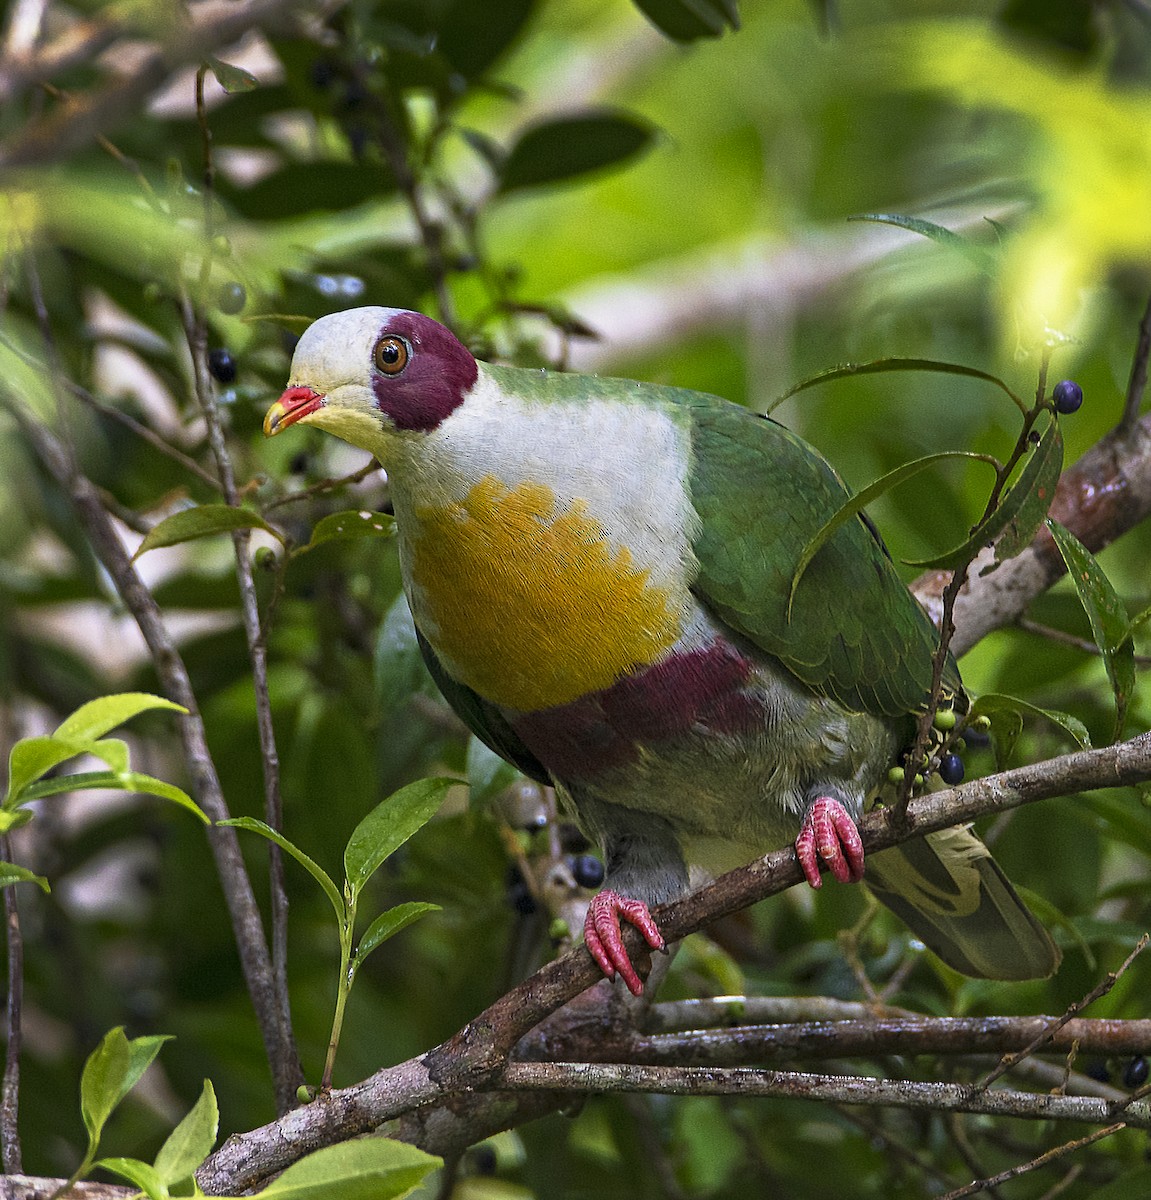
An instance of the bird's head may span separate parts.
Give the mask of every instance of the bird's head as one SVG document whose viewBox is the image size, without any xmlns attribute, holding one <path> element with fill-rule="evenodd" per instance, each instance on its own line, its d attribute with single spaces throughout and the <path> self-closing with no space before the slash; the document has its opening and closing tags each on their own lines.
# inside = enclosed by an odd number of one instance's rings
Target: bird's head
<svg viewBox="0 0 1151 1200">
<path fill-rule="evenodd" d="M 447 328 L 417 312 L 379 307 L 362 307 L 328 315 L 314 322 L 302 335 L 293 356 L 289 386 L 267 412 L 263 428 L 269 437 L 298 422 L 318 426 L 353 444 L 378 454 L 392 435 L 405 432 L 424 433 L 434 429 L 463 402 L 479 375 L 475 359 Z"/>
</svg>

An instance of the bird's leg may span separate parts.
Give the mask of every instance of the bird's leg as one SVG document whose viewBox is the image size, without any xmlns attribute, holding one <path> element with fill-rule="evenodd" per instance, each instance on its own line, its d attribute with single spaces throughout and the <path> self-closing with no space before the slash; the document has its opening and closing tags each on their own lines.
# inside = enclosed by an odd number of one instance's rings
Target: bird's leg
<svg viewBox="0 0 1151 1200">
<path fill-rule="evenodd" d="M 809 803 L 795 846 L 796 853 L 806 879 L 812 888 L 819 889 L 822 883 L 820 863 L 824 863 L 839 882 L 859 882 L 864 874 L 864 850 L 856 823 L 842 802 L 830 796 L 818 796 Z"/>
<path fill-rule="evenodd" d="M 610 979 L 618 972 L 633 995 L 640 995 L 644 986 L 635 970 L 623 942 L 620 922 L 621 918 L 638 928 L 652 949 L 664 950 L 665 942 L 646 905 L 641 901 L 623 896 L 610 889 L 603 889 L 591 900 L 585 920 L 584 931 L 585 944 L 606 977 Z"/>
</svg>

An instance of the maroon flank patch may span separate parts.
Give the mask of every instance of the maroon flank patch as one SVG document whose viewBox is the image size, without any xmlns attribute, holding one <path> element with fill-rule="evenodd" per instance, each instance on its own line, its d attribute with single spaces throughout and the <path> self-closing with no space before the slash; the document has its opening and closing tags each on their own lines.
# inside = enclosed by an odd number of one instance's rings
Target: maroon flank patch
<svg viewBox="0 0 1151 1200">
<path fill-rule="evenodd" d="M 381 412 L 388 416 L 398 429 L 427 432 L 437 427 L 461 402 L 476 380 L 478 369 L 475 359 L 450 331 L 431 319 L 415 312 L 401 311 L 392 316 L 380 329 L 380 338 L 392 335 L 402 339 L 410 349 L 406 366 L 396 374 L 385 374 L 376 367 L 372 367 L 372 388 Z"/>
<path fill-rule="evenodd" d="M 763 726 L 763 705 L 746 687 L 752 666 L 732 644 L 718 638 L 706 647 L 678 653 L 648 669 L 626 677 L 610 687 L 565 705 L 514 717 L 513 728 L 540 762 L 558 779 L 587 777 L 633 760 L 641 746 L 653 746 L 697 729 L 729 736 Z"/>
</svg>

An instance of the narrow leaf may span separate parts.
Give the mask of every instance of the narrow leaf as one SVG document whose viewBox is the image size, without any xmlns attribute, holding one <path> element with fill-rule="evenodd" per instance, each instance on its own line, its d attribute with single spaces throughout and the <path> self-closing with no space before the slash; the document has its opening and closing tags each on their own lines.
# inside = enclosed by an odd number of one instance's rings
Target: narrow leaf
<svg viewBox="0 0 1151 1200">
<path fill-rule="evenodd" d="M 866 213 L 849 217 L 847 220 L 880 223 L 898 227 L 920 235 L 961 254 L 986 274 L 992 273 L 996 265 L 995 257 L 984 248 L 938 224 L 919 218 L 897 214 L 875 213 Z"/>
<path fill-rule="evenodd" d="M 923 371 L 956 375 L 979 379 L 992 384 L 1009 396 L 1025 415 L 1028 411 L 1028 405 L 999 377 L 972 367 L 943 361 L 914 358 L 890 357 L 861 363 L 846 363 L 824 370 L 806 378 L 775 399 L 767 409 L 769 413 L 785 400 L 796 394 L 813 386 L 842 378 L 863 374 L 873 374 L 903 371 Z"/>
<path fill-rule="evenodd" d="M 212 1150 L 217 1136 L 219 1120 L 218 1106 L 211 1082 L 204 1079 L 201 1095 L 196 1103 L 171 1133 L 158 1153 L 155 1162 L 155 1172 L 162 1183 L 169 1188 L 190 1178 Z"/>
<path fill-rule="evenodd" d="M 344 853 L 345 872 L 353 897 L 357 897 L 367 881 L 387 857 L 412 836 L 438 810 L 448 789 L 460 781 L 453 778 L 437 777 L 417 781 L 402 788 L 377 805 L 359 824 L 350 837 Z"/>
<path fill-rule="evenodd" d="M 1115 739 L 1122 735 L 1128 703 L 1135 687 L 1134 645 L 1131 634 L 1131 624 L 1124 605 L 1094 557 L 1070 531 L 1056 521 L 1049 519 L 1047 525 L 1066 564 L 1070 578 L 1087 615 L 1095 642 L 1099 648 L 1112 686 L 1116 704 Z"/>
<path fill-rule="evenodd" d="M 133 561 L 149 550 L 174 545 L 210 535 L 248 529 L 261 529 L 282 541 L 280 533 L 251 509 L 223 504 L 208 504 L 180 511 L 162 520 L 147 533 L 133 555 Z"/>
<path fill-rule="evenodd" d="M 365 538 L 389 538 L 395 535 L 395 519 L 389 514 L 367 510 L 350 510 L 332 514 L 319 521 L 314 528 L 310 540 L 298 553 L 312 549 L 326 542 L 338 539 Z"/>
<path fill-rule="evenodd" d="M 376 917 L 371 923 L 358 943 L 352 963 L 352 969 L 356 972 L 371 952 L 397 933 L 427 913 L 442 910 L 440 905 L 418 902 L 406 902 L 392 908 Z"/>
<path fill-rule="evenodd" d="M 186 792 L 176 786 L 145 774 L 129 771 L 123 774 L 116 774 L 112 772 L 83 772 L 55 777 L 32 784 L 22 794 L 21 803 L 73 791 L 99 789 L 113 789 L 152 795 L 174 802 L 191 812 L 206 824 L 210 823 L 208 817 Z"/>
<path fill-rule="evenodd" d="M 6 887 L 17 882 L 32 882 L 36 884 L 46 893 L 50 892 L 50 885 L 45 878 L 15 864 L 0 860 L 0 888 Z"/>
<path fill-rule="evenodd" d="M 0 834 L 7 833 L 24 825 L 33 819 L 33 813 L 26 809 L 0 809 Z"/>
<path fill-rule="evenodd" d="M 797 563 L 791 584 L 788 609 L 789 613 L 801 579 L 810 563 L 832 534 L 846 522 L 857 517 L 867 505 L 891 489 L 936 463 L 950 459 L 965 459 L 983 462 L 989 461 L 983 456 L 964 451 L 944 451 L 906 463 L 881 477 L 850 498 L 817 532 L 804 548 Z"/>
<path fill-rule="evenodd" d="M 312 859 L 285 837 L 260 820 L 249 817 L 237 817 L 216 822 L 222 826 L 231 826 L 255 832 L 273 842 L 294 858 L 317 880 L 332 904 L 338 919 L 343 921 L 345 913 L 345 905 L 343 897 L 330 876 Z"/>
<path fill-rule="evenodd" d="M 138 1159 L 122 1157 L 103 1158 L 93 1164 L 123 1177 L 148 1196 L 152 1200 L 169 1200 L 169 1192 L 159 1174 L 151 1165 Z"/>
<path fill-rule="evenodd" d="M 184 707 L 169 700 L 152 694 L 135 692 L 108 695 L 86 703 L 76 710 L 57 727 L 55 735 L 61 738 L 90 741 L 103 737 L 109 731 L 145 711 L 161 709 L 184 713 L 188 712 Z"/>
<path fill-rule="evenodd" d="M 1033 447 L 1017 480 L 1004 492 L 992 513 L 976 527 L 963 543 L 935 557 L 921 560 L 905 560 L 907 565 L 922 569 L 956 569 L 966 564 L 985 546 L 993 543 L 1002 535 L 1003 544 L 997 549 L 997 561 L 1004 561 L 1028 545 L 1041 524 L 1051 503 L 1062 466 L 1063 444 L 1057 421 L 1052 420 L 1037 445 Z"/>
<path fill-rule="evenodd" d="M 1091 749 L 1090 735 L 1086 726 L 1074 716 L 1060 711 L 1047 709 L 1018 698 L 996 693 L 987 693 L 980 696 L 973 702 L 968 719 L 982 715 L 991 716 L 1008 712 L 1016 714 L 1021 718 L 1026 716 L 1037 717 L 1053 723 L 1064 730 L 1080 749 Z"/>
<path fill-rule="evenodd" d="M 393 1200 L 411 1190 L 430 1172 L 442 1165 L 442 1160 L 405 1143 L 382 1137 L 371 1137 L 348 1141 L 316 1151 L 289 1167 L 266 1188 L 255 1194 L 268 1200 L 329 1200 L 336 1195 L 341 1200 Z"/>
</svg>

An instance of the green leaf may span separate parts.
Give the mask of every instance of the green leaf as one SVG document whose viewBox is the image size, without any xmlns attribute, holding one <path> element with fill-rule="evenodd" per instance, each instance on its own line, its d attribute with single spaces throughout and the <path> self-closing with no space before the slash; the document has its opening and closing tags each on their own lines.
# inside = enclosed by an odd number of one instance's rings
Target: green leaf
<svg viewBox="0 0 1151 1200">
<path fill-rule="evenodd" d="M 102 737 L 109 731 L 145 711 L 160 709 L 186 713 L 188 709 L 165 698 L 141 692 L 108 695 L 86 703 L 76 710 L 60 724 L 54 732 L 56 737 L 85 741 L 91 741 Z"/>
<path fill-rule="evenodd" d="M 737 4 L 732 0 L 633 0 L 637 8 L 662 32 L 671 39 L 681 42 L 689 42 L 704 38 L 720 37 L 728 28 L 737 30 L 740 24 Z"/>
<path fill-rule="evenodd" d="M 155 1172 L 164 1186 L 170 1187 L 191 1178 L 196 1170 L 211 1152 L 217 1136 L 219 1120 L 218 1106 L 211 1080 L 204 1080 L 201 1094 L 196 1103 L 171 1133 L 159 1151 L 155 1160 Z"/>
<path fill-rule="evenodd" d="M 81 1078 L 81 1111 L 92 1149 L 97 1145 L 101 1131 L 109 1116 L 154 1059 L 163 1043 L 170 1039 L 162 1036 L 145 1037 L 128 1041 L 122 1027 L 118 1026 L 108 1032 L 86 1061 Z"/>
<path fill-rule="evenodd" d="M 390 938 L 427 913 L 441 910 L 441 905 L 419 902 L 406 902 L 390 909 L 376 917 L 371 923 L 358 943 L 352 962 L 353 971 L 357 970 L 371 952 Z"/>
<path fill-rule="evenodd" d="M 502 166 L 499 189 L 502 194 L 572 179 L 579 176 L 619 165 L 649 148 L 654 136 L 652 127 L 635 116 L 618 111 L 604 110 L 565 116 L 537 123 L 525 129 L 510 150 Z"/>
<path fill-rule="evenodd" d="M 329 515 L 317 523 L 308 543 L 296 553 L 310 550 L 326 542 L 338 539 L 367 538 L 389 538 L 395 536 L 395 520 L 390 514 L 365 510 L 349 510 Z"/>
<path fill-rule="evenodd" d="M 1124 605 L 1094 557 L 1070 531 L 1056 521 L 1049 519 L 1047 525 L 1066 564 L 1070 578 L 1087 615 L 1095 642 L 1101 653 L 1108 676 L 1111 682 L 1116 704 L 1115 740 L 1122 735 L 1128 703 L 1135 687 L 1134 647 L 1130 621 Z"/>
<path fill-rule="evenodd" d="M 961 254 L 985 273 L 992 274 L 997 265 L 995 256 L 982 247 L 938 224 L 919 218 L 898 214 L 876 213 L 865 213 L 848 217 L 848 220 L 880 223 L 895 226 L 920 235 Z"/>
<path fill-rule="evenodd" d="M 42 736 L 22 739 L 12 747 L 9 762 L 9 782 L 4 804 L 4 808 L 11 808 L 21 801 L 31 783 L 38 779 L 60 763 L 83 752 L 72 739 L 66 740 L 51 736 Z"/>
<path fill-rule="evenodd" d="M 468 741 L 466 752 L 466 772 L 470 793 L 470 804 L 478 806 L 507 789 L 517 777 L 517 770 L 474 735 Z"/>
<path fill-rule="evenodd" d="M 147 533 L 133 555 L 133 562 L 148 550 L 175 545 L 209 535 L 249 529 L 262 529 L 282 542 L 281 534 L 252 509 L 224 504 L 207 504 L 180 511 L 162 520 Z"/>
<path fill-rule="evenodd" d="M 0 888 L 6 887 L 17 882 L 34 882 L 46 893 L 50 892 L 50 885 L 44 877 L 37 875 L 26 869 L 10 862 L 0 861 Z"/>
<path fill-rule="evenodd" d="M 222 826 L 230 826 L 258 833 L 278 846 L 294 858 L 317 880 L 332 904 L 338 918 L 342 921 L 345 915 L 345 905 L 343 897 L 330 876 L 311 858 L 281 834 L 262 821 L 252 817 L 237 817 L 216 822 Z"/>
<path fill-rule="evenodd" d="M 169 1200 L 169 1192 L 156 1170 L 149 1164 L 138 1159 L 121 1157 L 99 1159 L 94 1166 L 103 1168 L 125 1178 L 148 1196 L 152 1200 Z"/>
<path fill-rule="evenodd" d="M 904 371 L 923 371 L 956 375 L 979 379 L 992 384 L 1009 396 L 1024 415 L 1029 411 L 1026 403 L 998 376 L 965 365 L 930 359 L 890 357 L 861 363 L 850 363 L 841 364 L 809 376 L 776 398 L 767 408 L 768 414 L 785 400 L 811 387 L 834 380 L 862 374 L 874 374 Z"/>
<path fill-rule="evenodd" d="M 944 451 L 906 463 L 881 477 L 854 495 L 823 525 L 806 545 L 798 561 L 792 578 L 788 608 L 789 612 L 801 579 L 814 557 L 834 532 L 846 522 L 858 516 L 866 506 L 891 489 L 936 463 L 950 459 L 965 459 L 987 463 L 985 456 L 963 451 Z"/>
<path fill-rule="evenodd" d="M 208 63 L 217 80 L 226 93 L 231 94 L 250 92 L 259 87 L 259 81 L 257 77 L 247 70 L 214 57 L 209 57 Z"/>
<path fill-rule="evenodd" d="M 87 772 L 58 776 L 32 784 L 22 794 L 21 803 L 73 791 L 107 788 L 152 795 L 172 801 L 191 812 L 206 824 L 210 823 L 209 818 L 187 793 L 174 785 L 145 774 L 129 771 L 122 774 L 110 772 Z"/>
<path fill-rule="evenodd" d="M 382 1137 L 368 1137 L 344 1142 L 312 1153 L 290 1167 L 266 1188 L 255 1194 L 268 1200 L 329 1200 L 336 1195 L 341 1200 L 392 1200 L 409 1192 L 429 1173 L 442 1165 L 442 1160 L 405 1143 Z"/>
<path fill-rule="evenodd" d="M 344 855 L 345 872 L 353 898 L 357 897 L 365 884 L 382 862 L 429 820 L 439 808 L 448 789 L 460 782 L 454 778 L 436 777 L 416 781 L 398 790 L 375 807 L 357 826 L 348 841 Z"/>
<path fill-rule="evenodd" d="M 992 513 L 976 527 L 964 542 L 940 555 L 924 560 L 905 560 L 908 565 L 923 569 L 955 569 L 967 563 L 984 547 L 1000 539 L 996 555 L 998 561 L 1004 561 L 1029 545 L 1047 513 L 1062 468 L 1063 444 L 1057 421 L 1052 420 L 1038 443 L 1032 449 L 1018 478 L 1004 493 Z"/>
<path fill-rule="evenodd" d="M 0 834 L 7 833 L 24 825 L 31 821 L 34 814 L 28 809 L 15 809 L 13 810 L 0 810 Z"/>
<path fill-rule="evenodd" d="M 1016 714 L 1020 719 L 1020 726 L 1024 716 L 1038 717 L 1054 724 L 1064 730 L 1080 749 L 1091 749 L 1090 733 L 1083 723 L 1072 715 L 1056 710 L 1047 709 L 1015 697 L 994 693 L 987 693 L 976 698 L 968 715 L 969 720 L 982 715 L 990 717 L 1007 713 Z M 996 733 L 1000 724 L 996 721 Z"/>
</svg>

